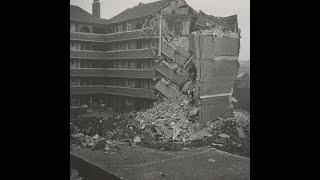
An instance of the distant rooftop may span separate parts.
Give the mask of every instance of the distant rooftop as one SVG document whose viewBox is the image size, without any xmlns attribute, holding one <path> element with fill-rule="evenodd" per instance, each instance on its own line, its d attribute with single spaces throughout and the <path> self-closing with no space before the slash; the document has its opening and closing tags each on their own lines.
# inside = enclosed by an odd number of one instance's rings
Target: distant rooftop
<svg viewBox="0 0 320 180">
<path fill-rule="evenodd" d="M 138 5 L 131 8 L 128 8 L 117 15 L 109 19 L 111 24 L 112 23 L 114 22 L 121 21 L 130 20 L 147 16 L 157 13 L 161 8 L 165 6 L 170 2 L 173 0 L 159 0 L 161 1 L 157 1 L 149 3 L 143 4 L 145 3 L 139 3 Z"/>
<path fill-rule="evenodd" d="M 91 14 L 78 6 L 72 5 L 70 5 L 70 21 L 82 22 L 89 23 L 103 24 L 107 24 L 109 21 L 106 19 L 100 19 L 95 17 Z"/>
</svg>

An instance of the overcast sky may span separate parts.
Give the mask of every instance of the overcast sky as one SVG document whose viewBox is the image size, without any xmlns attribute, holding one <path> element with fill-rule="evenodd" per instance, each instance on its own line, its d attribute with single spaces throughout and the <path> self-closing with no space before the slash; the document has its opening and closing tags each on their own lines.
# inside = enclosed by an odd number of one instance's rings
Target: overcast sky
<svg viewBox="0 0 320 180">
<path fill-rule="evenodd" d="M 201 10 L 207 14 L 217 16 L 221 16 L 238 15 L 239 26 L 241 30 L 241 38 L 240 53 L 239 60 L 246 60 L 250 59 L 250 0 L 185 0 L 187 3 L 189 5 L 197 11 Z M 127 8 L 132 7 L 136 5 L 140 2 L 145 3 L 153 2 L 157 0 L 100 0 L 101 10 L 101 17 L 108 19 L 114 16 Z M 92 4 L 93 0 L 70 0 L 70 4 L 79 6 L 90 13 L 92 12 Z"/>
</svg>

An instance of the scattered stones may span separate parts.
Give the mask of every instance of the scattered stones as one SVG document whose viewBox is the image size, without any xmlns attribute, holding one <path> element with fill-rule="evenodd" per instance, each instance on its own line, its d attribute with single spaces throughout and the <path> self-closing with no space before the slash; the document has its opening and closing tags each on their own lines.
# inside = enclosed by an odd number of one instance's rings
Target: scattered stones
<svg viewBox="0 0 320 180">
<path fill-rule="evenodd" d="M 199 109 L 200 108 L 196 107 L 194 109 L 190 111 L 189 115 L 191 116 L 195 116 L 198 115 Z"/>
<path fill-rule="evenodd" d="M 134 138 L 133 141 L 134 143 L 138 143 L 141 142 L 141 138 L 138 136 Z"/>
<path fill-rule="evenodd" d="M 191 102 L 188 100 L 184 99 L 182 103 L 185 104 L 189 104 Z"/>
<path fill-rule="evenodd" d="M 91 138 L 98 140 L 96 139 L 99 139 L 99 135 L 97 133 L 96 135 Z"/>
<path fill-rule="evenodd" d="M 106 142 L 105 138 L 102 138 L 100 139 L 96 142 L 95 143 L 93 147 L 90 149 L 93 151 L 99 150 L 104 148 L 106 146 Z"/>
<path fill-rule="evenodd" d="M 242 127 L 236 127 L 237 132 L 239 137 L 243 139 L 244 138 L 246 138 L 246 136 L 244 132 Z"/>
<path fill-rule="evenodd" d="M 72 134 L 71 137 L 76 138 L 80 138 L 84 136 L 84 134 L 82 133 L 78 133 L 76 134 Z"/>
<path fill-rule="evenodd" d="M 143 111 L 127 114 L 121 114 L 113 113 L 109 118 L 104 117 L 105 113 L 102 113 L 95 117 L 103 121 L 103 123 L 91 124 L 91 128 L 85 127 L 87 129 L 99 129 L 95 126 L 104 126 L 106 123 L 112 126 L 106 128 L 104 134 L 92 133 L 96 131 L 91 131 L 92 136 L 86 135 L 86 131 L 80 128 L 78 132 L 70 136 L 71 142 L 75 144 L 80 144 L 84 147 L 90 148 L 94 150 L 104 149 L 105 153 L 116 153 L 121 151 L 119 143 L 128 143 L 134 146 L 137 144 L 151 148 L 166 150 L 181 150 L 185 147 L 201 147 L 207 145 L 224 150 L 225 149 L 231 149 L 236 151 L 243 152 L 243 149 L 249 147 L 247 142 L 250 142 L 250 118 L 249 114 L 245 112 L 235 111 L 235 118 L 219 118 L 213 121 L 209 121 L 204 128 L 200 128 L 199 117 L 199 109 L 197 104 L 189 103 L 183 103 L 186 98 L 178 98 L 176 99 L 163 99 L 155 102 L 153 107 Z M 168 146 L 177 146 L 175 149 Z M 101 140 L 102 136 L 106 140 Z M 110 122 L 106 122 L 107 118 Z M 87 116 L 91 118 L 92 116 Z"/>
<path fill-rule="evenodd" d="M 110 148 L 107 144 L 104 148 L 104 152 L 107 153 L 110 151 Z"/>
<path fill-rule="evenodd" d="M 212 146 L 217 146 L 222 147 L 224 145 L 222 144 L 211 143 Z"/>
<path fill-rule="evenodd" d="M 227 143 L 227 139 L 225 138 L 216 138 L 214 141 L 215 143 L 222 144 L 222 145 Z"/>
<path fill-rule="evenodd" d="M 230 138 L 230 136 L 226 134 L 222 133 L 222 134 L 217 135 L 222 138 Z"/>
</svg>

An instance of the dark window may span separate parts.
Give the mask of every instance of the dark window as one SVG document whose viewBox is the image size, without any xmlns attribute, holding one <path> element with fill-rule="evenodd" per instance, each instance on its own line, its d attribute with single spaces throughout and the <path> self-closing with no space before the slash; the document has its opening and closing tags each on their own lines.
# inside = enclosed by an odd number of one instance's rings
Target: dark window
<svg viewBox="0 0 320 180">
<path fill-rule="evenodd" d="M 118 28 L 118 32 L 122 32 L 122 25 L 119 25 Z"/>
<path fill-rule="evenodd" d="M 111 28 L 107 28 L 106 31 L 107 35 L 108 34 L 112 33 L 112 29 Z"/>
<path fill-rule="evenodd" d="M 136 30 L 141 29 L 142 29 L 142 25 L 139 23 L 137 23 L 136 26 L 135 30 L 136 28 Z"/>
<path fill-rule="evenodd" d="M 136 59 L 136 68 L 138 69 L 142 69 L 142 60 L 138 59 L 137 61 Z"/>
<path fill-rule="evenodd" d="M 90 29 L 86 26 L 83 26 L 80 30 L 80 32 L 90 33 Z"/>
<path fill-rule="evenodd" d="M 181 22 L 176 22 L 175 25 L 175 33 L 176 35 L 180 35 L 181 31 Z"/>
<path fill-rule="evenodd" d="M 142 40 L 137 40 L 136 43 L 136 49 L 142 49 Z"/>
</svg>

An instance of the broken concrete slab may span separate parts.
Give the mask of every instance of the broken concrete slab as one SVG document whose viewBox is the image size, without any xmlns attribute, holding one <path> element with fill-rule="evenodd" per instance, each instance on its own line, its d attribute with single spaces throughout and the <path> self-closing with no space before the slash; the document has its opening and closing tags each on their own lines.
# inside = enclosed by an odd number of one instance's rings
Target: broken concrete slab
<svg viewBox="0 0 320 180">
<path fill-rule="evenodd" d="M 190 103 L 190 101 L 186 99 L 184 99 L 181 104 L 181 106 L 185 105 Z"/>
<path fill-rule="evenodd" d="M 141 142 L 141 138 L 138 136 L 136 136 L 133 140 L 134 143 L 138 143 Z"/>
<path fill-rule="evenodd" d="M 221 147 L 223 146 L 223 144 L 211 143 L 211 146 L 215 146 L 214 147 L 216 146 Z"/>
<path fill-rule="evenodd" d="M 200 108 L 196 107 L 194 109 L 190 111 L 189 116 L 196 116 L 198 114 L 199 110 L 199 109 Z"/>
<path fill-rule="evenodd" d="M 169 98 L 176 98 L 180 96 L 182 94 L 178 91 L 178 87 L 176 85 L 172 84 L 164 79 L 163 78 L 156 84 L 155 89 L 157 90 L 165 96 Z"/>
<path fill-rule="evenodd" d="M 192 81 L 187 81 L 184 85 L 181 90 L 183 92 L 187 92 L 189 89 L 189 87 L 192 83 Z"/>
<path fill-rule="evenodd" d="M 228 141 L 228 139 L 226 138 L 219 137 L 214 140 L 215 144 L 221 144 L 223 145 L 222 146 L 226 144 Z M 221 145 L 220 145 L 220 146 L 221 146 Z"/>
<path fill-rule="evenodd" d="M 162 42 L 161 46 L 162 50 L 161 48 L 163 54 L 169 58 L 172 59 L 174 59 L 174 57 L 176 49 L 168 44 L 167 42 L 163 41 Z"/>
<path fill-rule="evenodd" d="M 222 133 L 218 135 L 219 137 L 224 138 L 230 138 L 230 136 L 224 133 Z"/>
<path fill-rule="evenodd" d="M 180 52 L 176 51 L 174 55 L 174 61 L 180 65 L 181 66 L 182 66 L 187 62 L 188 58 L 188 56 L 184 55 Z"/>
<path fill-rule="evenodd" d="M 162 74 L 164 76 L 175 83 L 175 84 L 179 86 L 183 83 L 185 82 L 187 76 L 185 75 L 187 74 L 182 72 L 184 71 L 177 71 L 175 67 L 171 66 L 168 62 L 164 61 L 162 61 L 159 66 L 157 66 L 156 70 Z"/>
<path fill-rule="evenodd" d="M 242 138 L 246 138 L 246 136 L 244 132 L 242 127 L 236 127 L 237 132 L 239 137 Z"/>
<path fill-rule="evenodd" d="M 162 53 L 170 59 L 172 60 L 181 66 L 183 66 L 188 59 L 188 57 L 187 53 L 182 50 L 179 51 L 174 47 L 168 43 L 164 41 L 162 43 Z"/>
</svg>

